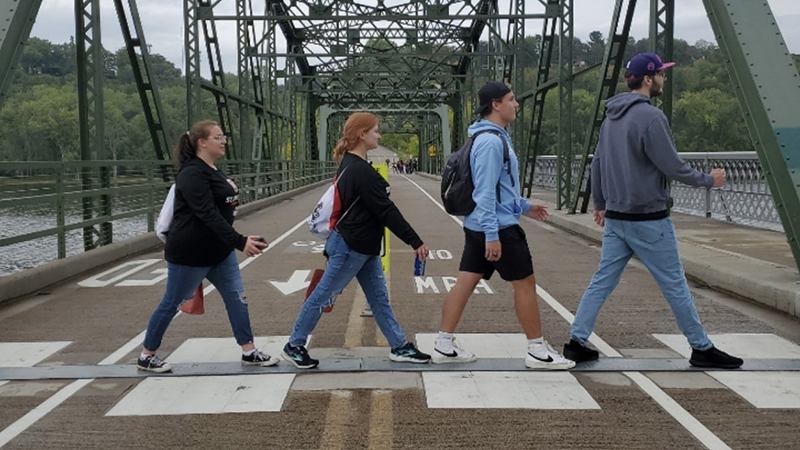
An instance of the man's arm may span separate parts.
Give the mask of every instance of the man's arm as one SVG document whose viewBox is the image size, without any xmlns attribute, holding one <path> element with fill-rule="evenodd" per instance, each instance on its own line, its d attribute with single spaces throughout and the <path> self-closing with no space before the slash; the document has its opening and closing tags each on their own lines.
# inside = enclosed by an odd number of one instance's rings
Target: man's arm
<svg viewBox="0 0 800 450">
<path fill-rule="evenodd" d="M 497 193 L 496 188 L 502 171 L 503 161 L 503 150 L 501 138 L 487 133 L 477 137 L 473 144 L 471 157 L 472 163 L 471 167 L 474 187 L 472 198 L 476 205 L 474 212 L 477 221 L 486 236 L 486 241 L 499 241 L 499 227 L 496 212 Z"/>
<path fill-rule="evenodd" d="M 693 168 L 681 160 L 675 147 L 666 117 L 660 113 L 657 118 L 646 129 L 643 137 L 644 143 L 644 150 L 647 156 L 662 173 L 669 178 L 691 186 L 713 187 L 715 178 Z"/>
</svg>

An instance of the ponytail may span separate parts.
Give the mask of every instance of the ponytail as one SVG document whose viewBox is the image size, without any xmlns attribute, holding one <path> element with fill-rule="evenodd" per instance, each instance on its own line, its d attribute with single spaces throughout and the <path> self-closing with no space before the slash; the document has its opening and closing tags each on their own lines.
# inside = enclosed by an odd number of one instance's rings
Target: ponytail
<svg viewBox="0 0 800 450">
<path fill-rule="evenodd" d="M 364 134 L 373 128 L 378 125 L 378 119 L 374 114 L 363 112 L 356 112 L 349 116 L 345 124 L 343 132 L 343 136 L 338 142 L 335 148 L 334 152 L 336 159 L 340 162 L 345 152 L 353 149 L 351 147 L 358 143 Z"/>
<path fill-rule="evenodd" d="M 210 120 L 202 120 L 194 123 L 189 130 L 181 135 L 174 149 L 174 162 L 179 170 L 189 161 L 197 157 L 196 153 L 197 143 L 198 139 L 204 139 L 209 137 L 209 130 L 213 127 L 219 125 L 215 122 Z"/>
<path fill-rule="evenodd" d="M 337 162 L 341 162 L 341 160 L 344 154 L 347 150 L 347 142 L 345 138 L 343 138 L 338 141 L 336 146 L 334 150 L 334 155 Z"/>
</svg>

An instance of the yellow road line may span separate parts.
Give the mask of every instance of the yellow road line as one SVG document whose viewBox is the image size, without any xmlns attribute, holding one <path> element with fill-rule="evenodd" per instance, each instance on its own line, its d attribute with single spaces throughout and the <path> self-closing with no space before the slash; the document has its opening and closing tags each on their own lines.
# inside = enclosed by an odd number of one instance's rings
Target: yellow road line
<svg viewBox="0 0 800 450">
<path fill-rule="evenodd" d="M 369 447 L 370 450 L 386 450 L 392 448 L 393 432 L 393 423 L 392 400 L 391 391 L 383 390 L 374 390 L 372 393 L 372 399 L 370 416 Z"/>
<path fill-rule="evenodd" d="M 345 432 L 350 414 L 350 402 L 352 395 L 352 391 L 344 391 L 336 390 L 331 392 L 331 397 L 327 412 L 319 448 L 321 450 L 339 450 L 343 449 L 344 445 Z"/>
<path fill-rule="evenodd" d="M 356 284 L 355 288 L 356 290 L 351 310 L 349 315 L 347 328 L 345 334 L 345 348 L 350 348 L 362 346 L 362 336 L 363 320 L 360 315 L 366 305 L 366 298 L 361 287 Z"/>
<path fill-rule="evenodd" d="M 389 343 L 381 331 L 377 328 L 376 334 L 376 338 L 377 346 L 382 347 L 389 347 Z M 388 292 L 389 298 L 391 301 L 391 293 L 390 274 L 386 272 L 385 276 L 387 292 Z M 377 327 L 377 323 L 375 326 Z"/>
</svg>

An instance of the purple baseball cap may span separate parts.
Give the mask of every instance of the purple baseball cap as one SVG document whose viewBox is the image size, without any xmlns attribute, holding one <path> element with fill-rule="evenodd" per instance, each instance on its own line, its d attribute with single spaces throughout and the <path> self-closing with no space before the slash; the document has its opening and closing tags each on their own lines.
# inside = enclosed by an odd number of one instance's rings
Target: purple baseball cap
<svg viewBox="0 0 800 450">
<path fill-rule="evenodd" d="M 664 63 L 656 53 L 648 52 L 644 52 L 636 55 L 630 60 L 626 68 L 628 72 L 626 77 L 630 79 L 642 77 L 646 75 L 655 75 L 656 72 L 669 68 L 676 64 L 673 62 Z"/>
</svg>

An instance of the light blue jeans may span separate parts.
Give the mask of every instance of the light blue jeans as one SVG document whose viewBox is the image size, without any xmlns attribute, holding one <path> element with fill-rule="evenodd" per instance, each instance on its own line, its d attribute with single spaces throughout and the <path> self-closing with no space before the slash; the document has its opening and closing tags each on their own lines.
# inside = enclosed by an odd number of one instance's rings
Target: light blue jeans
<svg viewBox="0 0 800 450">
<path fill-rule="evenodd" d="M 292 346 L 305 346 L 308 338 L 320 319 L 324 309 L 331 304 L 334 295 L 344 290 L 353 278 L 357 279 L 364 292 L 378 326 L 393 350 L 406 343 L 406 337 L 394 314 L 390 304 L 384 275 L 379 256 L 361 254 L 351 249 L 339 233 L 333 231 L 326 241 L 325 250 L 329 258 L 322 278 L 303 306 L 296 320 L 289 342 Z"/>
<path fill-rule="evenodd" d="M 626 221 L 606 218 L 599 266 L 581 300 L 571 330 L 571 338 L 585 345 L 594 328 L 596 320 L 603 304 L 618 284 L 627 262 L 635 254 L 651 273 L 669 304 L 679 327 L 693 349 L 705 350 L 713 346 L 700 321 L 685 275 L 679 256 L 673 221 L 668 217 L 664 219 L 649 221 Z"/>
<path fill-rule="evenodd" d="M 253 339 L 247 304 L 245 300 L 245 293 L 235 252 L 233 250 L 228 257 L 217 265 L 208 267 L 196 267 L 167 263 L 167 283 L 166 290 L 161 302 L 151 316 L 144 340 L 144 348 L 151 351 L 155 351 L 160 347 L 164 334 L 175 315 L 181 303 L 192 298 L 195 291 L 205 277 L 212 283 L 222 296 L 236 341 L 240 345 L 252 343 Z"/>
</svg>

